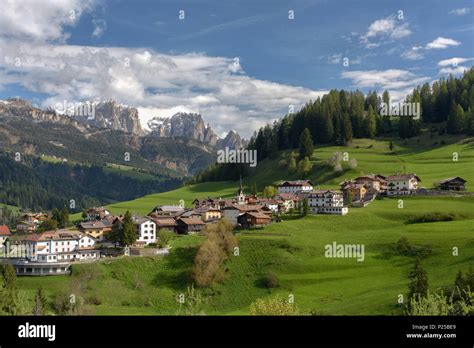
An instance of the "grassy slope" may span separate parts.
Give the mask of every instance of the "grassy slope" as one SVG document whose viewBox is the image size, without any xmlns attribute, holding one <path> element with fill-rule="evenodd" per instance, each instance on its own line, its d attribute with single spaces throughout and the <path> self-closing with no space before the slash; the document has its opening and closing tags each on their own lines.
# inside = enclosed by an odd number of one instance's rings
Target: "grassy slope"
<svg viewBox="0 0 474 348">
<path fill-rule="evenodd" d="M 283 295 L 294 294 L 298 306 L 306 310 L 314 310 L 323 314 L 394 314 L 397 310 L 396 297 L 407 292 L 407 275 L 414 259 L 390 253 L 390 247 L 403 235 L 416 245 L 429 244 L 433 245 L 433 254 L 424 261 L 429 277 L 431 291 L 452 284 L 457 271 L 474 264 L 474 197 L 405 198 L 405 208 L 397 209 L 397 199 L 387 199 L 374 202 L 366 208 L 351 209 L 349 215 L 343 217 L 317 215 L 271 225 L 262 231 L 264 236 L 249 231 L 240 235 L 240 257 L 234 257 L 227 262 L 226 279 L 212 290 L 202 292 L 207 301 L 203 308 L 207 314 L 245 314 L 254 300 L 277 292 Z M 186 287 L 191 284 L 190 271 L 199 238 L 186 236 L 175 240 L 171 255 L 165 258 L 120 259 L 101 265 L 102 274 L 91 287 L 90 292 L 97 295 L 103 303 L 95 308 L 98 314 L 176 314 L 178 309 L 174 296 L 186 291 Z M 474 183 L 474 147 L 472 143 L 458 143 L 436 148 L 416 148 L 416 142 L 403 148 L 398 144 L 396 155 L 388 153 L 388 142 L 357 140 L 352 148 L 326 147 L 318 148 L 314 155 L 316 182 L 328 187 L 336 187 L 341 180 L 362 173 L 380 172 L 386 174 L 402 170 L 403 166 L 421 176 L 425 187 L 429 187 L 433 181 L 450 176 L 459 175 Z M 136 213 L 145 214 L 158 204 L 177 204 L 181 198 L 189 205 L 195 197 L 219 196 L 223 197 L 235 195 L 236 183 L 230 182 L 196 184 L 165 193 L 149 195 L 136 200 L 114 204 L 108 207 L 115 213 L 121 213 L 128 209 Z M 324 245 L 334 241 L 338 243 L 365 244 L 365 262 L 358 262 L 354 259 L 332 259 L 324 257 Z M 30 297 L 40 284 L 45 288 L 51 299 L 56 291 L 67 286 L 71 277 L 51 277 L 47 278 L 20 278 L 19 283 Z M 259 162 L 258 172 L 245 183 L 257 182 L 260 190 L 266 185 L 289 176 L 284 170 L 275 170 L 276 160 Z M 357 159 L 358 167 L 339 176 L 321 165 L 336 151 L 348 151 L 351 157 Z M 464 217 L 457 221 L 420 224 L 405 224 L 408 218 L 419 213 L 435 211 L 459 213 Z M 270 291 L 260 286 L 261 276 L 270 270 L 277 274 L 282 285 L 277 289 Z M 459 152 L 460 162 L 451 162 L 453 151 Z M 454 245 L 460 249 L 459 256 L 454 257 L 451 252 Z M 135 289 L 136 277 L 140 280 L 141 288 Z"/>
<path fill-rule="evenodd" d="M 388 199 L 377 201 L 365 208 L 353 209 L 346 217 L 332 216 L 311 216 L 275 224 L 263 229 L 264 237 L 252 231 L 240 234 L 240 256 L 231 258 L 226 265 L 226 276 L 223 283 L 216 285 L 212 291 L 203 291 L 206 302 L 202 308 L 209 314 L 246 314 L 250 304 L 258 298 L 279 294 L 286 296 L 293 293 L 298 306 L 305 310 L 314 310 L 322 314 L 393 314 L 397 311 L 396 301 L 398 294 L 407 294 L 407 275 L 414 259 L 390 253 L 390 247 L 402 236 L 406 236 L 413 245 L 432 244 L 433 254 L 423 262 L 428 272 L 431 290 L 451 285 L 459 268 L 465 270 L 474 263 L 474 197 L 457 198 L 406 198 L 404 209 L 397 209 L 397 199 Z M 175 298 L 177 294 L 186 292 L 186 287 L 191 284 L 190 273 L 192 263 L 200 237 L 186 236 L 176 239 L 169 257 L 122 259 L 101 263 L 102 274 L 91 286 L 89 294 L 99 297 L 102 304 L 96 307 L 97 314 L 177 314 L 178 308 Z M 52 300 L 57 291 L 67 287 L 71 277 L 61 276 L 38 278 L 19 278 L 19 285 L 31 298 L 36 287 L 42 285 Z M 354 259 L 332 259 L 324 257 L 324 246 L 333 242 L 365 244 L 365 262 L 358 262 Z M 420 224 L 405 224 L 409 217 L 421 212 L 442 211 L 463 214 L 464 218 L 458 221 Z M 271 292 L 260 285 L 261 276 L 270 271 L 275 272 L 280 280 L 280 287 Z M 454 245 L 460 249 L 459 256 L 451 256 Z M 136 289 L 137 278 L 141 285 Z"/>
</svg>

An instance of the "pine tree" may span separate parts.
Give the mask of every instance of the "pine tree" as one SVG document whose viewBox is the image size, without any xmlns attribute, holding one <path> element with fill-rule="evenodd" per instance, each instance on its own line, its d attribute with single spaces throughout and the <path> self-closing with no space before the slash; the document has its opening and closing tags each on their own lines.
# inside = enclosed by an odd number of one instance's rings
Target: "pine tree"
<svg viewBox="0 0 474 348">
<path fill-rule="evenodd" d="M 373 139 L 377 133 L 376 122 L 377 115 L 376 115 L 372 105 L 369 105 L 368 114 L 365 119 L 365 126 L 366 136 L 369 138 Z"/>
<path fill-rule="evenodd" d="M 46 308 L 47 302 L 46 297 L 44 296 L 42 288 L 40 286 L 40 289 L 39 287 L 35 296 L 35 301 L 33 311 L 33 315 L 40 316 L 45 315 Z"/>
<path fill-rule="evenodd" d="M 309 214 L 309 207 L 308 200 L 306 197 L 303 201 L 303 205 L 302 214 L 305 216 Z"/>
<path fill-rule="evenodd" d="M 124 216 L 124 218 L 122 224 L 122 231 L 123 235 L 122 244 L 126 246 L 129 246 L 133 244 L 137 240 L 138 236 L 138 232 L 132 220 L 131 212 L 127 211 Z"/>
<path fill-rule="evenodd" d="M 311 134 L 308 128 L 305 128 L 301 134 L 300 136 L 299 151 L 301 158 L 307 157 L 311 157 L 313 153 L 314 149 L 314 147 L 312 139 Z"/>
<path fill-rule="evenodd" d="M 458 104 L 452 105 L 451 111 L 449 115 L 446 127 L 447 128 L 447 132 L 451 134 L 457 134 L 462 133 L 465 129 L 465 116 L 464 111 L 460 105 Z"/>
<path fill-rule="evenodd" d="M 10 315 L 16 315 L 18 311 L 18 292 L 16 280 L 16 274 L 15 270 L 13 266 L 9 264 L 0 265 L 0 312 Z"/>
<path fill-rule="evenodd" d="M 415 263 L 413 270 L 409 273 L 409 299 L 414 298 L 422 297 L 426 297 L 428 290 L 428 279 L 427 272 L 423 269 L 420 258 L 418 258 Z"/>
</svg>

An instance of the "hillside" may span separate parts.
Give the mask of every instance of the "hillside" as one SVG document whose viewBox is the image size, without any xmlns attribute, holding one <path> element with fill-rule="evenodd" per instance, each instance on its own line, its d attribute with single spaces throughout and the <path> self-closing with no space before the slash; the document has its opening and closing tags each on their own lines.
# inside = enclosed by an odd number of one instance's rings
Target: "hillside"
<svg viewBox="0 0 474 348">
<path fill-rule="evenodd" d="M 474 240 L 472 235 L 474 219 L 474 197 L 448 198 L 425 198 L 415 197 L 406 199 L 404 209 L 397 209 L 397 199 L 377 200 L 366 208 L 354 209 L 345 217 L 321 215 L 293 219 L 271 225 L 262 230 L 247 231 L 238 235 L 240 255 L 226 262 L 226 275 L 224 281 L 207 290 L 196 290 L 203 300 L 199 310 L 207 314 L 227 315 L 236 314 L 249 314 L 249 305 L 257 299 L 279 294 L 283 296 L 294 295 L 296 304 L 304 311 L 333 315 L 390 315 L 402 312 L 397 302 L 398 294 L 407 294 L 408 274 L 413 265 L 414 257 L 398 255 L 393 247 L 402 235 L 417 247 L 430 245 L 432 252 L 423 262 L 429 278 L 430 291 L 452 286 L 458 269 L 465 271 L 474 264 Z M 171 254 L 165 257 L 128 258 L 102 261 L 94 270 L 94 282 L 89 283 L 84 295 L 96 303 L 88 309 L 93 313 L 107 315 L 173 315 L 182 313 L 175 297 L 181 293 L 187 294 L 187 287 L 192 284 L 190 273 L 197 246 L 202 239 L 197 236 L 180 236 L 172 242 Z M 74 275 L 70 277 L 18 278 L 18 285 L 31 302 L 37 287 L 42 286 L 52 303 L 61 291 L 76 285 L 80 276 Z M 354 259 L 333 259 L 324 257 L 324 245 L 334 243 L 356 243 L 365 245 L 365 262 L 358 262 Z M 206 184 L 177 190 L 147 198 L 140 210 L 157 203 L 170 203 L 191 195 L 207 193 L 210 187 Z M 455 213 L 458 217 L 455 221 L 411 224 L 407 223 L 409 218 L 434 211 Z M 262 286 L 262 277 L 270 271 L 276 274 L 280 284 L 278 288 L 271 290 Z M 74 265 L 76 271 L 88 272 L 88 265 Z M 128 204 L 112 207 L 114 211 L 132 207 Z M 451 256 L 454 245 L 459 248 L 459 256 Z M 214 187 L 229 187 L 222 182 Z"/>
<path fill-rule="evenodd" d="M 377 173 L 388 175 L 403 171 L 416 173 L 421 179 L 421 187 L 431 188 L 434 182 L 451 176 L 460 176 L 467 180 L 467 191 L 474 191 L 474 138 L 465 138 L 450 136 L 438 136 L 431 140 L 431 145 L 421 145 L 428 140 L 418 137 L 405 141 L 391 139 L 380 140 L 358 139 L 349 147 L 333 146 L 318 146 L 315 150 L 311 159 L 313 166 L 311 173 L 305 177 L 312 180 L 314 184 L 324 188 L 339 188 L 339 183 L 345 179 L 355 177 L 362 174 Z M 189 207 L 194 198 L 213 197 L 229 197 L 235 194 L 238 188 L 238 182 L 210 182 L 187 186 L 168 192 L 148 195 L 131 201 L 116 203 L 109 206 L 113 213 L 124 213 L 127 209 L 138 214 L 146 214 L 155 206 L 159 204 L 177 204 L 182 198 Z M 302 178 L 302 174 L 289 172 L 287 168 L 280 168 L 278 162 L 289 155 L 289 151 L 279 153 L 279 158 L 262 160 L 248 176 L 242 179 L 248 193 L 253 184 L 257 183 L 257 190 L 261 193 L 265 186 L 277 183 L 282 180 Z M 347 152 L 350 159 L 356 159 L 357 167 L 352 169 L 348 167 L 348 163 L 342 162 L 343 172 L 335 172 L 333 167 L 329 163 L 329 159 L 333 157 L 335 152 Z M 457 162 L 452 160 L 453 152 L 457 152 L 459 156 Z M 392 153 L 389 149 L 390 140 L 394 143 L 395 148 Z M 443 141 L 447 145 L 440 145 Z"/>
<path fill-rule="evenodd" d="M 305 217 L 288 217 L 261 230 L 244 231 L 238 234 L 240 256 L 231 258 L 225 265 L 226 275 L 223 282 L 208 289 L 196 289 L 202 300 L 199 310 L 207 314 L 225 315 L 248 314 L 250 304 L 257 299 L 276 295 L 287 296 L 292 293 L 299 308 L 307 312 L 330 315 L 388 315 L 401 314 L 403 310 L 396 300 L 400 294 L 407 295 L 408 275 L 415 257 L 402 255 L 394 248 L 400 237 L 406 237 L 411 245 L 432 251 L 422 261 L 427 272 L 431 291 L 442 289 L 449 291 L 459 270 L 467 271 L 474 263 L 474 243 L 472 227 L 474 223 L 474 197 L 404 197 L 404 209 L 397 208 L 398 198 L 376 200 L 366 208 L 352 208 L 347 216 L 312 215 Z M 88 308 L 93 313 L 107 315 L 176 315 L 184 312 L 176 301 L 176 296 L 187 291 L 192 282 L 190 274 L 195 253 L 203 237 L 197 236 L 181 236 L 173 240 L 170 256 L 164 257 L 127 258 L 103 261 L 94 268 L 95 280 L 89 284 L 83 296 L 90 298 Z M 471 164 L 474 154 L 472 139 L 459 140 L 453 137 L 443 137 L 444 145 L 420 147 L 417 138 L 408 143 L 395 142 L 395 154 L 388 150 L 388 141 L 356 140 L 350 148 L 318 146 L 311 158 L 315 167 L 310 178 L 322 186 L 335 188 L 340 180 L 362 173 L 380 172 L 387 174 L 400 170 L 415 171 L 428 188 L 433 181 L 449 176 L 460 175 L 468 179 L 468 184 L 474 180 L 474 168 Z M 146 214 L 157 204 L 176 204 L 183 199 L 188 207 L 195 197 L 229 197 L 236 194 L 237 182 L 211 182 L 182 187 L 172 191 L 148 195 L 141 198 L 109 205 L 112 212 L 118 214 L 129 210 L 135 213 Z M 91 272 L 88 265 L 76 265 L 74 274 L 70 277 L 20 278 L 18 282 L 23 293 L 31 302 L 36 288 L 43 286 L 51 303 L 61 291 L 77 284 L 81 272 Z M 287 170 L 274 170 L 280 159 L 266 159 L 260 163 L 251 177 L 245 181 L 247 189 L 256 182 L 260 190 L 266 185 L 289 177 Z M 333 242 L 365 245 L 364 263 L 348 258 L 328 258 L 324 256 L 324 246 Z M 326 161 L 337 151 L 348 151 L 351 158 L 357 158 L 357 167 L 336 175 Z M 419 214 L 451 214 L 455 220 L 446 222 L 411 223 Z M 280 283 L 276 289 L 268 289 L 262 285 L 262 277 L 272 271 Z M 453 164 L 449 161 L 454 151 L 459 152 L 459 161 Z M 452 256 L 453 247 L 459 248 L 459 256 Z"/>
</svg>

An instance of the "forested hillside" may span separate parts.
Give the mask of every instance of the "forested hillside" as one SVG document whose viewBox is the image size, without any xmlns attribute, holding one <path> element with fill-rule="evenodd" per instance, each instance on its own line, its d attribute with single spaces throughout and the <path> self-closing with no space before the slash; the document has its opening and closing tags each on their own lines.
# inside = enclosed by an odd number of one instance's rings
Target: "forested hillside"
<svg viewBox="0 0 474 348">
<path fill-rule="evenodd" d="M 414 89 L 406 98 L 405 103 L 419 103 L 421 117 L 407 116 L 393 117 L 381 115 L 382 104 L 391 102 L 389 92 L 385 91 L 381 97 L 374 91 L 365 95 L 359 91 L 332 90 L 321 98 L 307 103 L 302 109 L 260 129 L 251 139 L 247 148 L 251 150 L 257 150 L 258 161 L 277 156 L 277 151 L 301 148 L 303 141 L 305 147 L 311 148 L 312 144 L 347 145 L 355 138 L 397 138 L 406 139 L 419 135 L 423 129 L 440 134 L 474 134 L 474 67 L 459 78 L 451 77 L 434 82 L 431 86 L 427 83 Z M 240 173 L 249 174 L 248 165 L 236 164 L 223 164 L 213 166 L 203 171 L 195 178 L 194 182 L 233 180 L 237 179 Z M 301 160 L 305 156 L 303 151 Z"/>
<path fill-rule="evenodd" d="M 69 209 L 74 212 L 90 206 L 107 204 L 113 202 L 132 199 L 149 193 L 166 191 L 177 187 L 182 183 L 179 179 L 163 176 L 153 176 L 146 180 L 112 172 L 106 172 L 102 167 L 96 166 L 70 165 L 63 163 L 49 163 L 37 158 L 23 158 L 22 162 L 17 162 L 9 155 L 0 153 L 0 202 L 33 210 L 48 209 L 66 206 L 70 208 L 70 201 L 74 200 L 76 209 Z"/>
</svg>

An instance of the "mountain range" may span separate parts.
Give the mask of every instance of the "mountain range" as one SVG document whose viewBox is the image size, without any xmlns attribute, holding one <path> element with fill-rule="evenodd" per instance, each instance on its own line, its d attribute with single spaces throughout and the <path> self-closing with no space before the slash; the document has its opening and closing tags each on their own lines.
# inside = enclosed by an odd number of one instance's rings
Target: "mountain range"
<svg viewBox="0 0 474 348">
<path fill-rule="evenodd" d="M 35 156 L 49 156 L 79 163 L 130 165 L 137 168 L 159 173 L 165 173 L 175 176 L 189 176 L 215 162 L 216 151 L 225 147 L 236 149 L 246 146 L 247 142 L 236 132 L 230 131 L 225 138 L 221 139 L 216 135 L 209 124 L 205 125 L 201 115 L 193 113 L 178 113 L 168 118 L 155 117 L 148 122 L 148 130 L 142 128 L 137 108 L 121 105 L 113 101 L 84 104 L 71 108 L 63 107 L 62 113 L 52 109 L 43 109 L 35 107 L 28 101 L 21 99 L 9 99 L 0 103 L 0 118 L 2 122 L 0 129 L 0 144 L 4 150 L 16 151 Z M 124 153 L 130 153 L 130 163 L 124 163 Z"/>
</svg>

